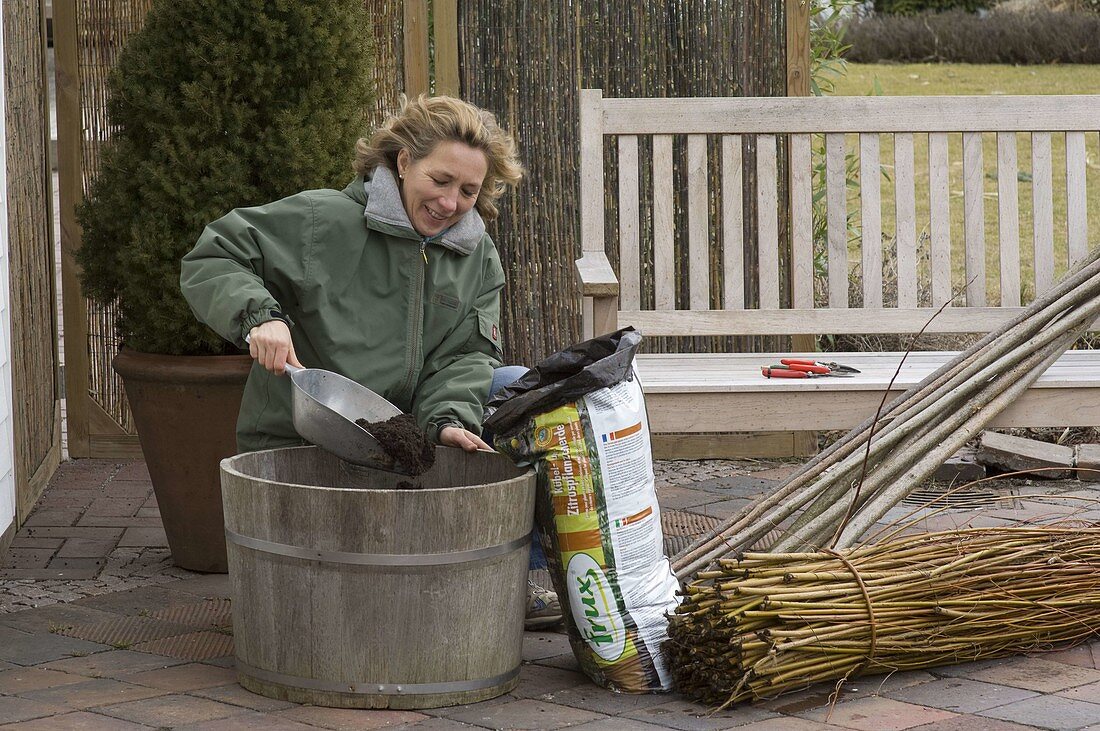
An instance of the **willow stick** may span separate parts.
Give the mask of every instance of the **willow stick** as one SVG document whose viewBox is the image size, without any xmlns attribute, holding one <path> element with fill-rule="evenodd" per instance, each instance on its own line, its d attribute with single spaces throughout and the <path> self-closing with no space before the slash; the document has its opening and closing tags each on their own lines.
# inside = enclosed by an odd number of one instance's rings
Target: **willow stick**
<svg viewBox="0 0 1100 731">
<path fill-rule="evenodd" d="M 871 416 L 806 464 L 773 494 L 775 504 L 754 506 L 731 517 L 717 527 L 714 536 L 702 538 L 690 545 L 673 558 L 672 565 L 677 574 L 681 576 L 691 572 L 687 568 L 689 562 L 697 565 L 699 556 L 723 544 L 724 535 L 739 523 L 755 518 L 825 471 L 835 460 L 844 458 L 859 449 L 866 434 L 877 422 L 911 401 L 935 389 L 960 364 L 968 362 L 972 355 L 998 340 L 1021 323 L 1060 301 L 1065 294 L 1100 273 L 1100 249 L 1096 249 L 1053 287 L 1034 300 L 1029 307 L 994 330 L 884 407 L 878 416 Z"/>
</svg>

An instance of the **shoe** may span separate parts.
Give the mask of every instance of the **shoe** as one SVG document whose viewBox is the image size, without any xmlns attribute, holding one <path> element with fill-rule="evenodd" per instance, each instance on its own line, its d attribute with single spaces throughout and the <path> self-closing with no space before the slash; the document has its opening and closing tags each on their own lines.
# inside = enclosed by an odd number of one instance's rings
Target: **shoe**
<svg viewBox="0 0 1100 731">
<path fill-rule="evenodd" d="M 529 579 L 528 584 L 527 606 L 524 626 L 525 630 L 544 629 L 559 623 L 562 619 L 561 607 L 556 593 L 537 584 Z"/>
</svg>

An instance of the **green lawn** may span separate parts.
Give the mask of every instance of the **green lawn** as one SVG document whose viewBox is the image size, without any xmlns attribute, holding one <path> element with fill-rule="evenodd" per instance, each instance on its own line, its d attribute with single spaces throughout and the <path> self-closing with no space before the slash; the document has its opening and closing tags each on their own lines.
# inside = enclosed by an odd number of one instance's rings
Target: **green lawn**
<svg viewBox="0 0 1100 731">
<path fill-rule="evenodd" d="M 882 95 L 1030 94 L 1063 94 L 1100 93 L 1100 66 L 1039 66 L 1017 67 L 996 65 L 931 64 L 849 64 L 847 76 L 837 81 L 836 95 L 866 95 L 877 89 Z M 988 293 L 992 303 L 998 302 L 997 205 L 996 146 L 995 135 L 988 134 L 984 139 L 985 193 Z M 1032 243 L 1031 180 L 1031 147 L 1029 135 L 1020 135 L 1018 139 L 1018 166 L 1022 279 L 1031 282 Z M 965 281 L 963 257 L 963 219 L 961 166 L 961 134 L 950 137 L 952 243 L 954 282 L 957 288 Z M 1066 266 L 1064 138 L 1055 136 L 1053 149 L 1056 277 Z M 1100 141 L 1096 132 L 1087 135 L 1087 182 L 1089 193 L 1089 241 L 1100 241 L 1100 204 L 1096 204 L 1100 181 Z M 918 234 L 928 231 L 927 176 L 927 139 L 918 136 L 916 140 Z M 893 209 L 892 140 L 885 137 L 882 146 L 883 232 L 893 239 Z M 1033 290 L 1029 284 L 1024 287 L 1026 299 L 1030 299 Z M 849 150 L 855 147 L 854 138 L 849 144 Z"/>
</svg>

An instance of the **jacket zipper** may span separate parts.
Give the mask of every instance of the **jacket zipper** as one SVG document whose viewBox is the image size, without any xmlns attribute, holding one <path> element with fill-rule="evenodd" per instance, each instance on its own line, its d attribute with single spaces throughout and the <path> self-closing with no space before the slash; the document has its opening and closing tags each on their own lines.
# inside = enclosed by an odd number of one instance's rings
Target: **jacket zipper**
<svg viewBox="0 0 1100 731">
<path fill-rule="evenodd" d="M 413 382 L 419 357 L 421 341 L 421 331 L 423 315 L 423 293 L 427 262 L 426 247 L 431 239 L 425 237 L 421 239 L 419 251 L 421 260 L 417 262 L 417 270 L 414 277 L 414 286 L 408 332 L 410 353 L 406 375 L 402 390 L 411 405 L 413 398 Z"/>
</svg>

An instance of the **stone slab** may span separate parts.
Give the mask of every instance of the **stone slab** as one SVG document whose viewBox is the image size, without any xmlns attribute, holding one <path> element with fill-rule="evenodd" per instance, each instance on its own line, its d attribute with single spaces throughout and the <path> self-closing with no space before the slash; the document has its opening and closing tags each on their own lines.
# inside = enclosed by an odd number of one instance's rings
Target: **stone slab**
<svg viewBox="0 0 1100 731">
<path fill-rule="evenodd" d="M 1074 452 L 1073 448 L 990 431 L 981 434 L 976 458 L 982 464 L 1010 472 L 1023 471 L 1042 479 L 1067 479 L 1073 476 L 1073 466 Z"/>
<path fill-rule="evenodd" d="M 92 677 L 101 677 L 121 679 L 133 674 L 182 664 L 183 660 L 129 650 L 112 650 L 85 656 L 68 658 L 48 663 L 41 667 Z"/>
<path fill-rule="evenodd" d="M 1100 444 L 1082 444 L 1077 446 L 1076 451 L 1076 457 L 1077 475 L 1079 480 L 1090 482 L 1100 482 Z"/>
<path fill-rule="evenodd" d="M 149 731 L 149 727 L 87 711 L 79 711 L 60 715 L 46 717 L 22 723 L 17 727 L 19 731 Z"/>
<path fill-rule="evenodd" d="M 136 685 L 108 678 L 85 679 L 82 682 L 29 691 L 19 694 L 23 697 L 76 710 L 86 710 L 95 707 L 148 698 L 165 694 L 163 690 Z"/>
<path fill-rule="evenodd" d="M 7 627 L 0 627 L 0 659 L 24 666 L 35 665 L 71 656 L 88 654 L 110 649 L 105 645 L 49 634 L 30 634 Z"/>
<path fill-rule="evenodd" d="M 889 697 L 897 700 L 959 713 L 972 713 L 1034 697 L 1036 692 L 1010 686 L 980 682 L 959 678 L 946 678 L 898 690 L 887 693 Z"/>
<path fill-rule="evenodd" d="M 536 698 L 544 700 L 553 700 L 555 694 L 565 689 L 589 684 L 587 677 L 579 672 L 529 663 L 522 666 L 519 685 L 510 693 L 517 698 Z"/>
<path fill-rule="evenodd" d="M 769 493 L 781 484 L 779 480 L 758 478 L 754 475 L 733 475 L 731 476 L 721 477 L 696 481 L 686 485 L 694 489 L 701 490 L 730 498 L 754 498 Z"/>
<path fill-rule="evenodd" d="M 118 545 L 124 547 L 168 547 L 164 526 L 133 526 L 127 528 Z"/>
<path fill-rule="evenodd" d="M 618 715 L 665 703 L 669 700 L 666 695 L 658 693 L 650 694 L 637 694 L 615 693 L 590 683 L 585 685 L 562 690 L 554 695 L 554 702 L 575 709 L 582 709 L 608 715 Z"/>
<path fill-rule="evenodd" d="M 11 669 L 0 672 L 0 695 L 16 695 L 30 691 L 70 684 L 83 682 L 88 679 L 81 675 L 37 667 Z M 6 718 L 0 713 L 0 719 Z"/>
<path fill-rule="evenodd" d="M 0 625 L 4 625 L 27 632 L 49 633 L 79 624 L 91 624 L 117 617 L 117 615 L 91 608 L 70 604 L 57 604 L 51 606 L 21 611 L 0 616 Z"/>
<path fill-rule="evenodd" d="M 446 717 L 459 722 L 499 729 L 554 729 L 566 726 L 573 726 L 603 718 L 601 714 L 575 707 L 567 703 L 563 705 L 527 699 L 523 699 L 484 707 L 484 704 L 477 704 L 454 713 L 447 713 Z"/>
<path fill-rule="evenodd" d="M 296 704 L 271 698 L 250 692 L 235 682 L 231 684 L 189 691 L 191 695 L 207 698 L 213 700 L 254 710 L 267 712 L 287 709 L 296 707 Z"/>
<path fill-rule="evenodd" d="M 779 718 L 777 713 L 751 705 L 744 705 L 715 712 L 703 705 L 683 700 L 673 700 L 659 705 L 624 713 L 622 717 L 681 731 L 715 731 L 771 718 Z"/>
<path fill-rule="evenodd" d="M 978 462 L 972 452 L 964 455 L 956 454 L 949 458 L 933 472 L 932 479 L 936 482 L 951 485 L 959 485 L 983 479 L 987 476 L 986 466 Z"/>
<path fill-rule="evenodd" d="M 363 710 L 302 706 L 273 714 L 274 718 L 287 719 L 335 731 L 354 731 L 396 727 L 405 728 L 428 718 L 425 714 L 413 711 L 389 710 Z"/>
<path fill-rule="evenodd" d="M 247 709 L 189 695 L 173 694 L 147 698 L 100 708 L 98 712 L 124 720 L 148 725 L 157 728 L 180 726 L 249 713 Z"/>
<path fill-rule="evenodd" d="M 0 697 L 0 723 L 6 724 L 13 723 L 51 716 L 61 713 L 67 710 L 63 707 L 24 698 L 14 697 Z"/>
<path fill-rule="evenodd" d="M 863 731 L 902 731 L 950 719 L 956 714 L 940 709 L 936 709 L 880 697 L 871 696 L 850 701 L 842 702 L 830 707 L 798 714 L 807 719 Z"/>
<path fill-rule="evenodd" d="M 1061 663 L 1033 657 L 1013 658 L 1011 662 L 969 672 L 965 677 L 990 683 L 1007 685 L 1045 693 L 1052 693 L 1074 687 L 1100 681 L 1100 670 Z"/>
<path fill-rule="evenodd" d="M 1063 730 L 1078 729 L 1095 724 L 1100 724 L 1100 705 L 1054 695 L 1047 695 L 1028 699 L 984 711 L 979 714 L 985 716 L 1045 729 Z"/>
</svg>

